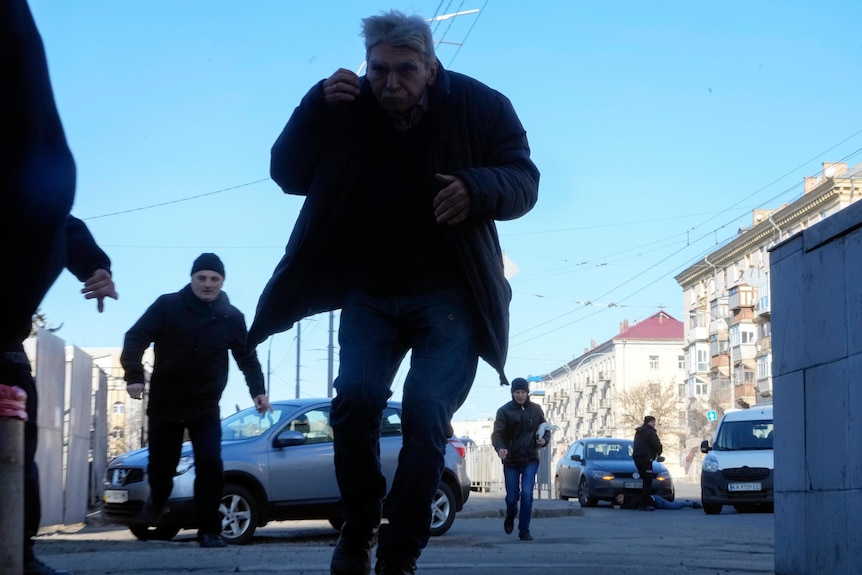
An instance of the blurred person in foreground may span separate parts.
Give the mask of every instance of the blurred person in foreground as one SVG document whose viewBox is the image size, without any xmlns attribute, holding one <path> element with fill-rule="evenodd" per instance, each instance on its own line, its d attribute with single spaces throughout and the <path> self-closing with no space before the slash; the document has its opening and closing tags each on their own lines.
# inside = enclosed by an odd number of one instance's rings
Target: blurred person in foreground
<svg viewBox="0 0 862 575">
<path fill-rule="evenodd" d="M 247 334 L 245 321 L 241 312 L 229 302 L 227 294 L 222 291 L 225 275 L 223 263 L 215 253 L 203 253 L 193 263 L 190 283 L 178 292 L 160 296 L 126 334 L 121 358 L 128 394 L 134 399 L 141 399 L 145 386 L 142 358 L 146 349 L 154 342 L 154 362 L 147 405 L 149 458 L 148 473 L 151 494 L 135 524 L 154 527 L 168 510 L 165 506 L 173 487 L 173 477 L 180 458 L 184 434 L 187 429 L 193 447 L 195 463 L 194 504 L 200 547 L 225 547 L 219 507 L 224 487 L 219 402 L 227 383 L 229 349 L 244 375 L 257 411 L 262 414 L 271 409 L 265 390 L 263 374 L 255 350 L 246 346 Z"/>
<path fill-rule="evenodd" d="M 271 175 L 286 193 L 307 196 L 283 256 L 262 295 L 249 336 L 253 346 L 309 315 L 341 308 L 339 335 L 340 360 L 331 417 L 334 432 L 335 466 L 345 523 L 331 560 L 331 574 L 369 574 L 373 543 L 378 540 L 376 574 L 415 573 L 417 560 L 430 535 L 431 503 L 441 477 L 451 418 L 469 394 L 480 356 L 496 369 L 503 385 L 511 291 L 506 278 L 494 220 L 510 220 L 525 215 L 537 201 L 539 173 L 531 160 L 525 132 L 508 98 L 472 78 L 444 70 L 436 56 L 430 28 L 424 19 L 392 11 L 362 20 L 368 70 L 363 78 L 343 68 L 310 88 L 272 148 Z M 386 482 L 380 470 L 379 441 L 381 418 L 395 376 L 408 351 L 412 351 L 410 368 L 403 385 L 403 445 L 397 470 L 383 510 Z"/>
<path fill-rule="evenodd" d="M 653 477 L 652 464 L 662 452 L 662 446 L 655 428 L 656 424 L 656 418 L 647 414 L 642 425 L 635 430 L 632 455 L 636 467 L 642 479 L 642 490 L 640 495 L 638 509 L 643 510 L 650 510 L 650 501 Z"/>
<path fill-rule="evenodd" d="M 516 378 L 512 383 L 511 391 L 512 399 L 497 410 L 491 441 L 504 466 L 506 514 L 504 520 L 504 530 L 507 535 L 513 532 L 515 519 L 518 515 L 519 538 L 524 541 L 533 541 L 530 531 L 534 487 L 540 459 L 538 450 L 546 445 L 550 439 L 551 432 L 548 428 L 542 408 L 529 400 L 529 383 L 524 378 Z"/>
<path fill-rule="evenodd" d="M 69 215 L 75 193 L 76 173 L 74 159 L 69 148 L 53 96 L 43 44 L 27 3 L 23 0 L 4 0 L 0 5 L 0 74 L 5 82 L 0 94 L 0 113 L 4 115 L 0 161 L 0 257 L 5 270 L 0 286 L 0 384 L 19 387 L 25 391 L 27 419 L 24 426 L 24 479 L 23 566 L 25 575 L 61 575 L 69 572 L 51 568 L 36 558 L 32 539 L 37 533 L 41 517 L 38 469 L 35 460 L 38 437 L 37 417 L 38 403 L 37 388 L 22 344 L 31 332 L 33 317 L 45 295 L 65 266 L 84 284 L 82 291 L 87 299 L 96 299 L 98 311 L 103 312 L 105 297 L 117 298 L 107 255 L 99 248 L 83 222 Z"/>
</svg>

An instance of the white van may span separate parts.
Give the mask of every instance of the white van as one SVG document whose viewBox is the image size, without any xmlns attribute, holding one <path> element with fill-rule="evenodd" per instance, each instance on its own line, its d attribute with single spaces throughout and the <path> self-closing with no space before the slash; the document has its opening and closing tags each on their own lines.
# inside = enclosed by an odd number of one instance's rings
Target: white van
<svg viewBox="0 0 862 575">
<path fill-rule="evenodd" d="M 751 406 L 750 408 L 726 412 L 720 421 L 711 446 L 708 440 L 702 441 L 700 451 L 706 455 L 703 460 L 701 478 L 701 500 L 705 514 L 719 514 L 724 505 L 731 505 L 740 513 L 759 509 L 772 510 L 774 503 L 773 475 L 774 471 L 773 438 L 773 407 L 771 403 Z"/>
</svg>

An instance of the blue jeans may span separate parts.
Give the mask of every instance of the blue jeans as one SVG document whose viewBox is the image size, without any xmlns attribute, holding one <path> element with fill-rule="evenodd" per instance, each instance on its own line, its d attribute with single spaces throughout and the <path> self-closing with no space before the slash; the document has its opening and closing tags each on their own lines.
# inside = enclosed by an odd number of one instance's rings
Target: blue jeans
<svg viewBox="0 0 862 575">
<path fill-rule="evenodd" d="M 693 502 L 690 500 L 680 500 L 670 501 L 654 494 L 652 497 L 654 505 L 656 509 L 662 509 L 675 510 L 687 507 L 693 507 Z"/>
<path fill-rule="evenodd" d="M 334 433 L 335 469 L 340 492 L 345 537 L 362 534 L 378 526 L 382 512 L 390 522 L 380 528 L 377 557 L 412 563 L 418 558 L 430 535 L 431 503 L 442 475 L 451 419 L 466 397 L 475 376 L 478 363 L 477 326 L 470 294 L 456 289 L 411 296 L 379 296 L 357 291 L 349 292 L 342 309 L 339 333 L 340 357 L 339 372 L 334 384 L 337 394 L 333 401 L 331 423 Z M 382 501 L 386 493 L 386 481 L 381 472 L 379 445 L 381 415 L 392 392 L 391 385 L 407 351 L 412 351 L 409 370 L 403 385 L 402 410 L 403 444 L 396 473 L 383 510 Z"/>
<path fill-rule="evenodd" d="M 513 517 L 517 514 L 519 518 L 518 525 L 519 532 L 529 531 L 533 499 L 533 493 L 539 463 L 531 463 L 523 466 L 512 466 L 504 465 L 504 476 L 506 492 L 505 502 L 507 516 Z M 518 513 L 518 504 L 520 500 L 520 513 Z"/>
</svg>

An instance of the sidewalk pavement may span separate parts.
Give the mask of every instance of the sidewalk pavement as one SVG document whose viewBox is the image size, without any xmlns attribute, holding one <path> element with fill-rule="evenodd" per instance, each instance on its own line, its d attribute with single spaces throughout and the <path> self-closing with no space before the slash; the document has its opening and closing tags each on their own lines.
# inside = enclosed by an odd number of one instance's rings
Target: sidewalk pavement
<svg viewBox="0 0 862 575">
<path fill-rule="evenodd" d="M 462 510 L 458 512 L 456 520 L 464 518 L 504 518 L 506 509 L 504 491 L 479 492 L 472 491 Z M 584 512 L 576 499 L 566 501 L 558 499 L 548 499 L 548 493 L 542 493 L 543 498 L 534 497 L 532 517 L 537 518 L 543 518 L 573 516 L 582 516 Z"/>
</svg>

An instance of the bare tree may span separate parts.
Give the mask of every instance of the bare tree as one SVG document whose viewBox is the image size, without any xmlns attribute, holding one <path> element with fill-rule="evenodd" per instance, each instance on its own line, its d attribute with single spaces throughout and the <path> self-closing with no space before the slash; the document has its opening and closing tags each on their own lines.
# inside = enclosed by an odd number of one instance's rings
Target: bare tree
<svg viewBox="0 0 862 575">
<path fill-rule="evenodd" d="M 622 408 L 618 416 L 617 423 L 634 428 L 641 425 L 645 415 L 653 415 L 657 420 L 659 426 L 678 425 L 679 403 L 679 393 L 677 383 L 645 382 L 618 394 L 619 404 Z"/>
<path fill-rule="evenodd" d="M 55 332 L 62 328 L 63 324 L 62 323 L 58 326 L 54 327 L 49 327 L 47 318 L 40 308 L 38 309 L 32 318 L 30 336 L 35 336 L 40 328 L 49 332 Z"/>
</svg>

